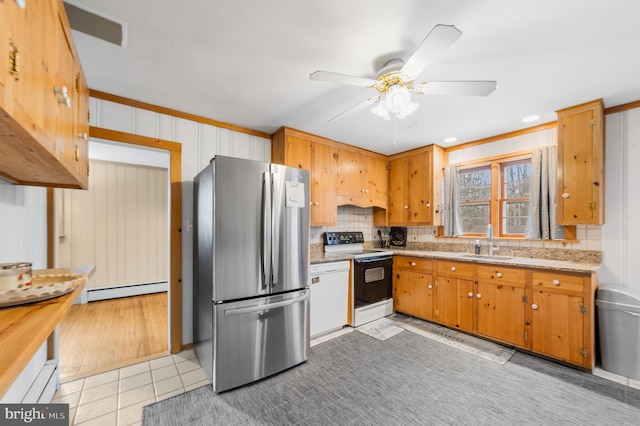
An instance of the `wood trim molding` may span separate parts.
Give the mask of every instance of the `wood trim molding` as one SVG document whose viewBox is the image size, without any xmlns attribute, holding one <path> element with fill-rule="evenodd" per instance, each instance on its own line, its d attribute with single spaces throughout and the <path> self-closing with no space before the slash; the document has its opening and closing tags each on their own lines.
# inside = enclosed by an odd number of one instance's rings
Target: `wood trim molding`
<svg viewBox="0 0 640 426">
<path fill-rule="evenodd" d="M 109 101 L 120 104 L 151 111 L 201 123 L 255 136 L 271 140 L 271 135 L 267 133 L 223 122 L 192 114 L 131 99 L 107 93 L 92 89 L 89 92 L 90 96 L 95 98 Z"/>
<path fill-rule="evenodd" d="M 604 113 L 605 115 L 610 114 L 621 112 L 637 108 L 640 108 L 640 100 L 632 102 L 631 102 L 604 109 Z"/>
<path fill-rule="evenodd" d="M 169 151 L 170 157 L 170 166 L 169 175 L 171 191 L 170 198 L 170 271 L 169 314 L 170 322 L 169 349 L 171 353 L 179 353 L 182 349 L 182 268 L 181 231 L 182 197 L 181 158 L 182 144 L 174 142 L 96 127 L 91 126 L 89 130 L 90 137 L 126 143 L 133 145 L 162 149 Z"/>
<path fill-rule="evenodd" d="M 553 121 L 536 126 L 489 137 L 482 139 L 458 145 L 447 148 L 444 149 L 446 153 L 492 142 L 505 139 L 545 130 L 557 127 L 557 121 Z"/>
</svg>

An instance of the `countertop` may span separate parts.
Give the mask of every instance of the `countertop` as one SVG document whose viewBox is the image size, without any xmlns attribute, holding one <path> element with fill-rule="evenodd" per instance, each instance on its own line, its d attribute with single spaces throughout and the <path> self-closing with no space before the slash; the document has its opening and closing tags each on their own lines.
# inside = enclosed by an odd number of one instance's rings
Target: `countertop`
<svg viewBox="0 0 640 426">
<path fill-rule="evenodd" d="M 4 395 L 40 347 L 49 337 L 55 328 L 67 312 L 85 285 L 85 283 L 67 294 L 51 299 L 13 307 L 0 308 L 0 395 Z M 56 274 L 78 274 L 86 276 L 86 281 L 93 275 L 96 267 L 90 266 L 50 269 L 33 271 L 33 276 Z"/>
<path fill-rule="evenodd" d="M 531 269 L 551 270 L 578 273 L 592 274 L 597 272 L 601 265 L 544 259 L 520 257 L 492 256 L 480 255 L 478 256 L 468 253 L 415 250 L 401 249 L 380 249 L 380 251 L 391 251 L 398 256 L 409 256 L 435 259 L 471 262 L 479 264 L 487 264 L 520 267 Z M 323 263 L 344 260 L 352 260 L 354 255 L 340 254 L 327 254 L 323 252 L 317 253 L 311 253 L 311 263 Z"/>
</svg>

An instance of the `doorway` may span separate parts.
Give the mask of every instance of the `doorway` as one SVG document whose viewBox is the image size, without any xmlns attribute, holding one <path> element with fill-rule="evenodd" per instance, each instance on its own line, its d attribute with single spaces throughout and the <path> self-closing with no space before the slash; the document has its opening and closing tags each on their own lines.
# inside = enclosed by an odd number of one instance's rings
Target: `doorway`
<svg viewBox="0 0 640 426">
<path fill-rule="evenodd" d="M 169 225 L 169 286 L 168 308 L 168 328 L 169 352 L 178 354 L 182 349 L 182 336 L 181 257 L 181 179 L 181 144 L 102 128 L 90 127 L 91 138 L 118 142 L 135 146 L 152 148 L 169 152 L 169 182 L 170 186 L 169 205 L 170 216 Z M 53 190 L 48 190 L 48 261 L 49 267 L 54 267 L 54 244 L 55 236 L 54 232 L 56 225 L 54 217 L 55 204 Z M 99 329 L 92 332 L 99 333 Z"/>
</svg>

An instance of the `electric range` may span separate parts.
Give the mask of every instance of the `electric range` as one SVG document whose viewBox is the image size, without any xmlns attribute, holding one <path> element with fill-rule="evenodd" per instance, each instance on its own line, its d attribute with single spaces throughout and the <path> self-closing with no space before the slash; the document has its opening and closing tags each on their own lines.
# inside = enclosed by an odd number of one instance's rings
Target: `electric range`
<svg viewBox="0 0 640 426">
<path fill-rule="evenodd" d="M 353 286 L 352 291 L 352 325 L 355 327 L 392 314 L 393 310 L 392 289 L 392 260 L 393 252 L 389 250 L 364 249 L 364 237 L 362 232 L 328 232 L 323 235 L 325 255 L 349 255 L 353 256 L 354 263 L 352 279 Z"/>
</svg>

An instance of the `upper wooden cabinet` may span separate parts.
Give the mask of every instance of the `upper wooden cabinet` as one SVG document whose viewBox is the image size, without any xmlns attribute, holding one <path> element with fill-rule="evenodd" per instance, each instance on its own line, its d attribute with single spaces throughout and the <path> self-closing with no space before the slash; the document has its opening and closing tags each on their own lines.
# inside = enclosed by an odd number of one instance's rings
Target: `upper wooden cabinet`
<svg viewBox="0 0 640 426">
<path fill-rule="evenodd" d="M 88 91 L 71 36 L 70 27 L 61 0 L 43 2 L 29 1 L 22 10 L 15 1 L 0 2 L 2 25 L 0 32 L 2 51 L 0 89 L 0 176 L 16 184 L 77 188 L 87 188 L 87 137 L 77 131 L 88 124 L 87 106 Z"/>
<path fill-rule="evenodd" d="M 604 137 L 603 104 L 601 99 L 558 111 L 558 220 L 561 225 L 593 224 L 600 225 L 604 223 Z"/>
<path fill-rule="evenodd" d="M 329 226 L 337 224 L 336 184 L 337 156 L 335 147 L 324 143 L 322 138 L 287 128 L 281 128 L 272 136 L 272 146 L 271 161 L 278 164 L 304 169 L 310 171 L 310 226 Z"/>
<path fill-rule="evenodd" d="M 354 205 L 362 207 L 374 207 L 387 208 L 387 178 L 387 163 L 386 156 L 380 154 L 366 153 L 360 150 L 343 148 L 337 148 L 337 185 L 338 205 Z"/>
<path fill-rule="evenodd" d="M 440 211 L 443 158 L 443 149 L 434 145 L 391 156 L 389 160 L 389 203 L 387 219 L 389 225 L 427 225 L 436 226 L 441 224 L 440 215 L 436 214 Z"/>
</svg>

